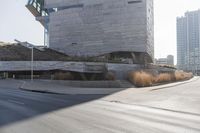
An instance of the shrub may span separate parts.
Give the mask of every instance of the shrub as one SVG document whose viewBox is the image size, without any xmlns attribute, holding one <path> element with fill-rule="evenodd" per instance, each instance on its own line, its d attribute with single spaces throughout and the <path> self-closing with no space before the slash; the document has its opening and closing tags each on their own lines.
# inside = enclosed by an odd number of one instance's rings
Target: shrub
<svg viewBox="0 0 200 133">
<path fill-rule="evenodd" d="M 134 72 L 135 71 L 129 73 L 129 77 L 128 77 L 130 82 L 134 84 L 136 86 L 140 87 L 144 87 L 151 86 L 153 83 L 153 76 L 150 74 L 143 71 L 138 71 Z"/>
<path fill-rule="evenodd" d="M 166 73 L 163 73 L 159 74 L 156 78 L 155 82 L 157 83 L 161 83 L 173 81 L 172 76 L 172 74 Z"/>
<path fill-rule="evenodd" d="M 183 71 L 176 71 L 175 74 L 176 81 L 179 81 L 189 79 L 193 77 L 193 74 L 192 73 L 188 73 Z"/>
<path fill-rule="evenodd" d="M 162 83 L 173 82 L 178 81 L 185 80 L 189 79 L 193 77 L 193 74 L 191 73 L 187 73 L 182 71 L 178 71 L 167 73 L 163 73 L 155 75 L 155 72 L 154 72 L 143 70 L 139 71 L 133 71 L 129 73 L 128 77 L 129 81 L 135 85 L 135 86 L 139 87 L 143 87 L 152 86 L 152 84 L 157 84 Z"/>
</svg>

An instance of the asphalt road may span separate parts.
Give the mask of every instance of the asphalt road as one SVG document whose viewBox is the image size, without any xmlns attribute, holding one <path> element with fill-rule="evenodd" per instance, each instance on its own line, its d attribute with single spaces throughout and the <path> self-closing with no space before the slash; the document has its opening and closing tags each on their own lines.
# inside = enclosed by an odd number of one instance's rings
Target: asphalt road
<svg viewBox="0 0 200 133">
<path fill-rule="evenodd" d="M 109 96 L 103 95 L 58 95 L 24 91 L 17 89 L 21 82 L 10 80 L 12 81 L 0 81 L 0 133 L 166 133 L 200 133 L 200 80 L 195 81 L 190 83 L 174 87 L 153 91 L 147 88 L 139 90 L 129 89 Z M 191 110 L 186 108 L 191 108 L 191 107 L 195 108 Z M 176 109 L 176 105 L 180 105 Z"/>
</svg>

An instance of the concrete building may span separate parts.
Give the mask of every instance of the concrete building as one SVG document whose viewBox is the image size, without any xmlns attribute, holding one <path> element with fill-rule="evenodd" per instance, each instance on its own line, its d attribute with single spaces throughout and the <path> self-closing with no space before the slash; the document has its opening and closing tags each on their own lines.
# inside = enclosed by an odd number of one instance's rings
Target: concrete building
<svg viewBox="0 0 200 133">
<path fill-rule="evenodd" d="M 167 58 L 167 64 L 173 66 L 174 66 L 174 56 L 172 55 L 168 55 Z"/>
<path fill-rule="evenodd" d="M 177 19 L 177 67 L 180 69 L 196 72 L 198 70 L 200 70 L 200 65 L 199 67 L 200 61 L 200 19 L 200 10 L 195 11 L 187 12 L 186 11 L 185 16 L 179 17 Z"/>
<path fill-rule="evenodd" d="M 89 58 L 93 57 L 98 58 L 108 58 L 111 60 L 125 60 L 127 59 L 129 63 L 152 63 L 154 56 L 154 30 L 153 23 L 154 25 L 153 16 L 153 0 L 29 0 L 27 7 L 33 14 L 36 18 L 45 28 L 46 38 L 46 42 L 50 48 L 58 51 L 70 56 L 74 57 Z"/>
<path fill-rule="evenodd" d="M 174 56 L 172 55 L 168 55 L 167 58 L 160 58 L 155 60 L 155 64 L 160 65 L 165 65 L 174 66 Z"/>
<path fill-rule="evenodd" d="M 167 65 L 167 58 L 158 58 L 160 59 L 155 59 L 155 64 L 160 65 Z"/>
</svg>

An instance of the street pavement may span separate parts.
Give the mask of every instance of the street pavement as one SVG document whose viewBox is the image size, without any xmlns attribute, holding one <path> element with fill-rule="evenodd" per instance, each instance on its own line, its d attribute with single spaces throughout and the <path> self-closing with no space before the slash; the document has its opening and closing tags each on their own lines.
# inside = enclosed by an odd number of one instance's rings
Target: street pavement
<svg viewBox="0 0 200 133">
<path fill-rule="evenodd" d="M 76 95 L 78 94 L 70 95 L 63 95 L 42 93 L 25 91 L 18 89 L 22 82 L 14 80 L 0 80 L 0 133 L 200 133 L 200 79 L 197 79 L 191 82 L 165 88 L 156 89 L 151 87 L 149 88 L 131 88 L 108 95 Z"/>
</svg>

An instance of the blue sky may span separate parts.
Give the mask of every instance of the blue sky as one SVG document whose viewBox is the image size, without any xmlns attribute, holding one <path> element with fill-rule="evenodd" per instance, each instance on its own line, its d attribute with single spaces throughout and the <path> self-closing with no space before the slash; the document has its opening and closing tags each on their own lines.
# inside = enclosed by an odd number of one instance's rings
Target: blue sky
<svg viewBox="0 0 200 133">
<path fill-rule="evenodd" d="M 200 0 L 154 0 L 155 20 L 155 56 L 156 58 L 161 57 L 165 57 L 169 54 L 170 54 L 174 55 L 176 60 L 176 17 L 179 16 L 183 16 L 186 11 L 190 11 L 200 9 Z M 15 39 L 17 39 L 23 41 L 28 41 L 35 44 L 42 45 L 43 43 L 43 28 L 40 23 L 38 23 L 32 15 L 25 7 L 27 0 L 1 0 L 0 17 L 1 18 L 0 25 L 0 41 L 11 42 Z"/>
</svg>

